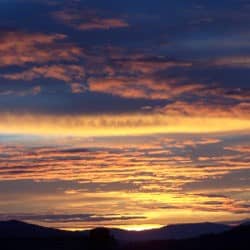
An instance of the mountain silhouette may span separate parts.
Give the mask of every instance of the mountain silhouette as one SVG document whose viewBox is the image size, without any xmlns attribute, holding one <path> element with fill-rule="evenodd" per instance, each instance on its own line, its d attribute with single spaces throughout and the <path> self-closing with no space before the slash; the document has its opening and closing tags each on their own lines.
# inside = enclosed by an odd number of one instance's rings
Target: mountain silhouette
<svg viewBox="0 0 250 250">
<path fill-rule="evenodd" d="M 121 241 L 134 241 L 157 240 L 182 239 L 196 237 L 201 235 L 214 233 L 213 234 L 224 232 L 231 229 L 231 227 L 227 225 L 215 223 L 194 223 L 192 224 L 183 224 L 171 225 L 160 228 L 137 232 L 118 229 L 109 229 L 113 237 Z M 71 232 L 55 229 L 45 227 L 14 220 L 9 221 L 4 221 L 0 222 L 0 238 L 37 238 L 60 237 L 79 237 L 77 236 L 85 237 L 89 235 L 90 231 Z"/>
<path fill-rule="evenodd" d="M 234 228 L 228 231 L 218 234 L 209 234 L 194 238 L 178 240 L 165 240 L 151 241 L 137 242 L 129 243 L 122 248 L 122 250 L 250 250 L 250 226 L 245 226 L 241 225 Z"/>
<path fill-rule="evenodd" d="M 102 250 L 166 250 L 192 250 L 249 250 L 250 226 L 245 223 L 241 226 L 231 227 L 223 224 L 209 223 L 186 224 L 172 225 L 156 229 L 139 232 L 133 232 L 124 230 L 103 228 L 95 229 L 89 231 L 73 232 L 69 232 L 61 230 L 49 228 L 12 220 L 10 221 L 0 222 L 0 249 L 7 250 L 59 250 L 91 250 L 95 249 Z"/>
<path fill-rule="evenodd" d="M 9 221 L 1 221 L 0 224 L 0 238 L 40 238 L 57 237 L 61 237 L 72 236 L 75 234 L 73 233 L 56 229 L 49 228 L 32 224 L 30 224 L 23 222 L 15 220 L 11 220 Z"/>
<path fill-rule="evenodd" d="M 215 234 L 219 233 L 224 232 L 231 229 L 231 226 L 215 223 L 209 223 L 205 223 L 187 224 L 179 224 L 166 226 L 158 229 L 154 229 L 150 230 L 136 232 L 134 231 L 130 231 L 115 229 L 111 230 L 114 237 L 119 240 L 126 241 L 134 241 L 157 240 L 180 239 L 196 237 L 206 234 L 214 233 Z"/>
<path fill-rule="evenodd" d="M 206 234 L 216 233 L 220 233 L 231 229 L 231 227 L 227 225 L 215 223 L 197 223 L 195 224 L 183 224 L 171 225 L 163 227 L 158 229 L 154 229 L 143 231 L 130 231 L 118 229 L 109 229 L 113 237 L 121 241 L 134 241 L 157 240 L 180 239 L 195 237 Z M 0 238 L 37 238 L 60 237 L 74 237 L 81 236 L 85 237 L 89 235 L 90 231 L 71 232 L 55 229 L 45 227 L 14 220 L 6 221 L 0 222 Z"/>
</svg>

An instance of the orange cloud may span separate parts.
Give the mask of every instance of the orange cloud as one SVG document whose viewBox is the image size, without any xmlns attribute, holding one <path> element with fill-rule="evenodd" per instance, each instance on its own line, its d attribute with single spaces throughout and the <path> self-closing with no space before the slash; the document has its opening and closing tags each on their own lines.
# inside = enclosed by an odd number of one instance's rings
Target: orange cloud
<svg viewBox="0 0 250 250">
<path fill-rule="evenodd" d="M 163 133 L 208 133 L 219 132 L 242 131 L 250 130 L 250 121 L 249 117 L 237 116 L 220 117 L 220 115 L 212 117 L 213 116 L 202 116 L 202 112 L 198 117 L 178 115 L 171 116 L 167 114 L 135 114 L 113 115 L 68 115 L 50 115 L 14 114 L 2 113 L 1 116 L 0 130 L 6 133 L 14 133 L 46 135 L 67 135 L 90 136 L 106 136 L 129 135 L 141 135 Z"/>
<path fill-rule="evenodd" d="M 218 104 L 206 103 L 201 101 L 192 103 L 177 101 L 177 102 L 167 105 L 164 107 L 156 110 L 167 115 L 173 116 L 206 117 L 241 117 L 249 120 L 250 119 L 250 115 L 249 111 L 250 107 L 250 103 L 248 102 L 239 102 L 241 103 L 226 105 L 228 104 Z"/>
<path fill-rule="evenodd" d="M 53 16 L 58 20 L 79 30 L 103 30 L 119 28 L 125 28 L 129 26 L 129 25 L 125 20 L 118 18 L 103 17 L 99 17 L 97 13 L 94 11 L 80 11 L 74 10 L 70 9 L 72 10 L 63 10 L 53 13 Z"/>
<path fill-rule="evenodd" d="M 75 215 L 79 213 L 94 214 L 102 220 L 74 221 L 74 224 L 58 219 L 47 221 L 57 227 L 72 228 L 85 228 L 97 226 L 101 223 L 111 227 L 115 225 L 126 227 L 139 223 L 137 215 L 144 217 L 144 224 L 167 224 L 173 222 L 193 221 L 193 212 L 199 215 L 197 220 L 208 218 L 215 220 L 243 217 L 249 214 L 249 202 L 244 196 L 245 192 L 249 192 L 248 182 L 242 178 L 236 185 L 232 182 L 222 181 L 231 173 L 232 177 L 240 172 L 243 177 L 245 171 L 249 171 L 249 165 L 246 158 L 222 150 L 220 154 L 218 158 L 212 157 L 206 150 L 200 151 L 205 145 L 212 143 L 220 143 L 221 150 L 225 144 L 229 147 L 233 145 L 216 137 L 198 136 L 174 136 L 160 136 L 137 138 L 131 138 L 133 143 L 124 142 L 127 138 L 116 140 L 100 138 L 89 140 L 76 138 L 65 139 L 53 138 L 53 145 L 45 141 L 34 145 L 11 142 L 5 143 L 0 143 L 0 205 L 3 211 L 8 215 L 27 212 L 27 205 L 39 214 L 48 214 L 48 210 L 56 217 L 63 214 Z M 16 193 L 12 191 L 11 196 L 1 186 L 6 180 L 15 180 Z M 204 162 L 197 162 L 194 156 L 199 154 L 208 156 Z M 199 187 L 186 189 L 186 184 L 201 183 Z M 195 155 L 190 155 L 190 145 L 196 145 Z M 32 218 L 40 223 L 47 223 L 41 218 Z M 223 189 L 216 187 L 215 183 L 223 184 Z M 117 216 L 113 217 L 110 214 L 110 207 Z M 33 180 L 31 190 L 27 180 Z M 20 191 L 16 185 L 21 185 Z M 49 145 L 42 147 L 44 143 Z M 217 153 L 217 147 L 213 153 Z M 130 221 L 123 219 L 127 217 Z"/>
<path fill-rule="evenodd" d="M 113 60 L 112 63 L 113 63 L 115 68 L 119 71 L 121 70 L 129 73 L 133 72 L 136 73 L 151 74 L 160 71 L 167 70 L 174 67 L 183 67 L 183 68 L 192 66 L 192 63 L 183 61 L 172 60 L 168 58 L 164 57 L 155 57 L 143 55 L 136 54 L 129 57 L 116 56 Z"/>
<path fill-rule="evenodd" d="M 72 83 L 72 84 L 76 81 L 83 81 L 83 80 L 85 76 L 85 71 L 83 67 L 84 66 L 74 65 L 68 65 L 54 64 L 56 65 L 44 66 L 37 66 L 22 72 L 2 75 L 4 78 L 12 80 L 25 80 L 30 81 L 39 78 L 50 78 L 64 81 L 68 83 Z"/>
<path fill-rule="evenodd" d="M 108 78 L 92 78 L 88 80 L 89 86 L 89 90 L 95 92 L 105 93 L 120 96 L 126 98 L 134 98 L 157 99 L 166 99 L 174 97 L 186 93 L 186 94 L 191 93 L 190 94 L 203 88 L 203 86 L 195 83 L 182 85 L 178 84 L 184 79 L 172 78 L 164 80 L 158 80 L 148 77 L 110 77 Z"/>
<path fill-rule="evenodd" d="M 218 58 L 211 63 L 217 66 L 235 67 L 245 68 L 249 68 L 250 66 L 250 56 L 246 55 L 248 56 L 240 56 L 226 57 Z"/>
<path fill-rule="evenodd" d="M 53 61 L 76 61 L 82 53 L 81 49 L 71 44 L 63 43 L 59 43 L 67 38 L 66 36 L 61 34 L 56 34 L 28 33 L 16 31 L 8 31 L 10 32 L 1 31 L 0 40 L 0 66 L 19 65 L 23 65 L 27 63 L 45 63 Z"/>
<path fill-rule="evenodd" d="M 233 151 L 237 152 L 242 153 L 244 154 L 245 152 L 246 154 L 250 153 L 250 145 L 238 145 L 234 146 L 229 146 L 224 148 L 227 150 Z"/>
<path fill-rule="evenodd" d="M 82 23 L 78 25 L 78 29 L 81 30 L 86 30 L 103 29 L 109 29 L 120 28 L 124 28 L 129 26 L 128 23 L 123 20 L 119 19 L 111 18 L 95 18 L 93 19 L 86 22 L 87 23 Z"/>
<path fill-rule="evenodd" d="M 87 89 L 87 87 L 82 84 L 78 83 L 71 83 L 70 85 L 72 93 L 77 94 L 85 92 Z"/>
</svg>

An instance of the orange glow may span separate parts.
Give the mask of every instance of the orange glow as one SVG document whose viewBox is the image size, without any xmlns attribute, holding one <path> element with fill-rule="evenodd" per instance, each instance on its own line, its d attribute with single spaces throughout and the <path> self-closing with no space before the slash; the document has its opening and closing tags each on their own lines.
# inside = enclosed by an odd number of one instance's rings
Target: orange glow
<svg viewBox="0 0 250 250">
<path fill-rule="evenodd" d="M 122 226 L 119 228 L 131 231 L 143 231 L 153 229 L 159 228 L 163 226 L 164 225 L 154 224 L 141 224 L 137 225 L 130 225 Z"/>
<path fill-rule="evenodd" d="M 250 127 L 250 119 L 242 117 L 198 117 L 176 116 L 172 116 L 160 114 L 138 114 L 114 115 L 103 115 L 81 116 L 63 116 L 25 115 L 1 114 L 0 130 L 7 134 L 9 133 L 22 134 L 53 135 L 64 135 L 87 136 L 108 136 L 131 135 L 143 135 L 161 133 L 212 133 L 219 132 L 242 131 L 249 131 Z"/>
</svg>

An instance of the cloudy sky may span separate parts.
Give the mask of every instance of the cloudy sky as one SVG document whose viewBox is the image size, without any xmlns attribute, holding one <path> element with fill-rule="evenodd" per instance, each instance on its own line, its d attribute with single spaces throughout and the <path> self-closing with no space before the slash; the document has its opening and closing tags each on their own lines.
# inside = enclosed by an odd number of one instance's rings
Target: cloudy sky
<svg viewBox="0 0 250 250">
<path fill-rule="evenodd" d="M 58 228 L 71 229 L 90 228 L 101 225 L 131 229 L 144 229 L 175 223 L 207 221 L 233 221 L 250 218 L 250 35 L 250 0 L 192 0 L 188 1 L 152 0 L 137 1 L 133 0 L 0 0 L 0 220 L 18 219 Z"/>
</svg>

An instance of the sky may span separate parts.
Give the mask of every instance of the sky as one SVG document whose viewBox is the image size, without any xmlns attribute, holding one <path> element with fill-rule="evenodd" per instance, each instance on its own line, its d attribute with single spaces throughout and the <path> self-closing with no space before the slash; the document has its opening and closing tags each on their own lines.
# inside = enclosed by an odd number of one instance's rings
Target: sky
<svg viewBox="0 0 250 250">
<path fill-rule="evenodd" d="M 142 1 L 126 0 L 0 0 L 0 220 L 15 219 L 68 230 L 86 229 L 101 226 L 140 230 L 178 223 L 202 222 L 207 221 L 226 222 L 239 221 L 250 217 L 250 47 L 250 0 L 175 0 L 146 0 Z"/>
</svg>

